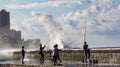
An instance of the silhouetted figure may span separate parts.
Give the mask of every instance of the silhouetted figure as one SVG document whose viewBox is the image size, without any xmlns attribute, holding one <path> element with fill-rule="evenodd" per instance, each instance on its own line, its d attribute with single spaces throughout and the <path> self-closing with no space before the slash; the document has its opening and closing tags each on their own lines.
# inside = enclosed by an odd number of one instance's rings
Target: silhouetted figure
<svg viewBox="0 0 120 67">
<path fill-rule="evenodd" d="M 40 44 L 40 47 L 39 51 L 40 49 L 39 53 L 41 57 L 40 56 L 40 60 L 44 62 L 44 56 L 43 51 L 46 46 L 43 46 L 42 48 L 42 44 Z"/>
<path fill-rule="evenodd" d="M 56 44 L 54 45 L 53 56 L 53 61 L 55 66 L 57 62 L 58 59 L 61 63 L 61 61 L 59 55 L 58 45 Z"/>
<path fill-rule="evenodd" d="M 83 48 L 84 50 L 84 56 L 85 54 L 84 58 L 84 62 L 88 63 L 87 62 L 87 59 L 90 59 L 90 49 L 88 47 L 87 42 L 84 42 Z"/>
<path fill-rule="evenodd" d="M 22 53 L 22 64 L 24 64 L 24 60 L 25 54 L 24 46 L 22 46 L 21 55 Z"/>
</svg>

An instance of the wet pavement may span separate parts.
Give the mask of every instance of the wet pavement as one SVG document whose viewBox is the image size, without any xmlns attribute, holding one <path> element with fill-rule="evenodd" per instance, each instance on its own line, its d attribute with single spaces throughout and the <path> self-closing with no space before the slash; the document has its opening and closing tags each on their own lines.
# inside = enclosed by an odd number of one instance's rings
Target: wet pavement
<svg viewBox="0 0 120 67">
<path fill-rule="evenodd" d="M 107 63 L 109 64 L 105 63 L 107 64 L 87 64 L 79 62 L 80 63 L 76 62 L 65 62 L 65 61 L 55 66 L 64 67 L 120 67 L 120 65 L 118 64 L 113 64 Z M 36 65 L 45 66 L 54 66 L 52 62 L 48 61 L 46 61 L 43 63 L 42 63 L 38 61 L 26 61 L 25 60 L 24 65 L 34 65 L 34 67 L 36 67 Z M 22 64 L 22 62 L 17 60 L 9 60 L 7 61 L 0 61 L 0 64 L 19 64 L 17 65 Z"/>
</svg>

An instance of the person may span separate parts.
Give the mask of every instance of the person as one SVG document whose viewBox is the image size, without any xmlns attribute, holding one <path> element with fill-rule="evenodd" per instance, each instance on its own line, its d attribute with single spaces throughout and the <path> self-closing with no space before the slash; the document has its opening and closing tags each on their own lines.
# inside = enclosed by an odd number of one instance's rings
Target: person
<svg viewBox="0 0 120 67">
<path fill-rule="evenodd" d="M 24 64 L 24 60 L 25 54 L 24 46 L 22 46 L 21 55 L 22 53 L 22 64 Z"/>
<path fill-rule="evenodd" d="M 53 56 L 53 61 L 55 66 L 57 62 L 58 59 L 61 63 L 61 61 L 59 55 L 58 45 L 56 44 L 54 45 Z"/>
<path fill-rule="evenodd" d="M 44 56 L 43 51 L 46 46 L 43 46 L 42 48 L 42 44 L 40 44 L 40 48 L 39 51 L 40 49 L 39 53 L 41 57 L 40 56 L 40 60 L 44 61 Z"/>
<path fill-rule="evenodd" d="M 90 48 L 89 50 L 87 42 L 84 42 L 83 49 L 84 49 L 84 53 L 85 57 L 84 56 L 84 60 L 87 64 L 87 59 L 90 59 Z"/>
</svg>

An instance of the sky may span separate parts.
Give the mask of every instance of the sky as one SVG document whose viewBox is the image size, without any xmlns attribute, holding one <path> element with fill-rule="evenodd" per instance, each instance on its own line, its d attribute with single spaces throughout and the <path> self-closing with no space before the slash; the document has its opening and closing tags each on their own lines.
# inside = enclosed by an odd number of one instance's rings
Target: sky
<svg viewBox="0 0 120 67">
<path fill-rule="evenodd" d="M 48 41 L 49 41 L 49 45 L 47 46 L 50 46 L 57 43 L 60 47 L 61 49 L 63 46 L 63 44 L 69 45 L 71 47 L 82 48 L 84 41 L 84 35 L 85 27 L 87 24 L 86 35 L 86 40 L 90 48 L 91 47 L 120 47 L 120 18 L 120 0 L 0 0 L 0 10 L 4 9 L 9 12 L 10 12 L 10 19 L 11 29 L 14 29 L 22 32 L 22 38 L 26 39 L 24 40 L 31 39 L 41 39 L 41 43 L 44 44 Z"/>
</svg>

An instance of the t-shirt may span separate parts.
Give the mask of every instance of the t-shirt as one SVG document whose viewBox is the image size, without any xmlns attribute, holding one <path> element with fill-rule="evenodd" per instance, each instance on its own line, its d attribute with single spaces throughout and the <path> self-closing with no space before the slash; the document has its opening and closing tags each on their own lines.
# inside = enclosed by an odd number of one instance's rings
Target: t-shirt
<svg viewBox="0 0 120 67">
<path fill-rule="evenodd" d="M 54 48 L 53 52 L 53 56 L 57 56 L 58 54 L 58 48 Z"/>
</svg>

